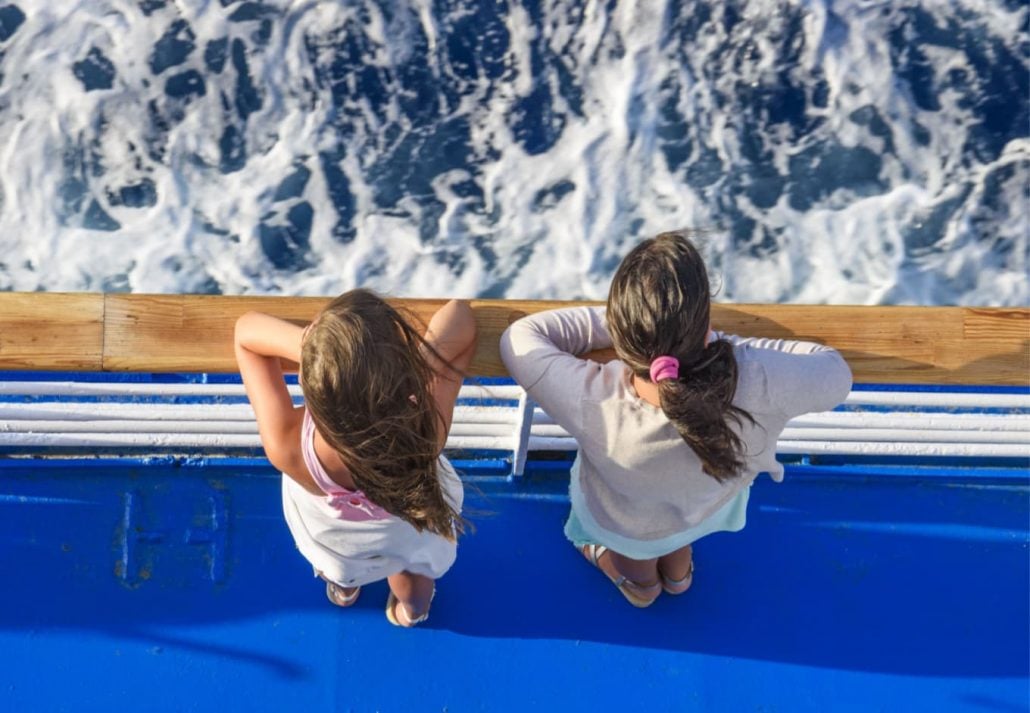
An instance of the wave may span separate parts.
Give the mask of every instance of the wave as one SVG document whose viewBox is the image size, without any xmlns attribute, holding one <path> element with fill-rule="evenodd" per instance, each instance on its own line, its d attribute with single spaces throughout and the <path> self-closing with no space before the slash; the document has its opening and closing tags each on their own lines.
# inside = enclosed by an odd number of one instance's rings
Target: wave
<svg viewBox="0 0 1030 713">
<path fill-rule="evenodd" d="M 506 4 L 475 0 L 210 2 L 185 4 L 158 0 L 17 1 L 0 9 L 0 289 L 327 295 L 362 284 L 394 295 L 601 299 L 620 256 L 640 238 L 674 227 L 697 227 L 723 301 L 758 302 L 1014 305 L 1028 303 L 1028 186 L 1030 182 L 1028 8 L 1018 2 L 689 2 L 678 0 L 620 3 L 536 0 Z"/>
</svg>

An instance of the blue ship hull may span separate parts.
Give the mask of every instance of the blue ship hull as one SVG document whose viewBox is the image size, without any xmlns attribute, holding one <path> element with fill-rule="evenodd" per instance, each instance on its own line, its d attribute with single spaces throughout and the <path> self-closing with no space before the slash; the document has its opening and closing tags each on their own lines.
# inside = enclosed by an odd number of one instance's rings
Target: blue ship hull
<svg viewBox="0 0 1030 713">
<path fill-rule="evenodd" d="M 784 485 L 756 481 L 745 531 L 712 535 L 696 545 L 697 572 L 693 588 L 683 597 L 664 596 L 648 610 L 635 610 L 563 540 L 567 462 L 531 461 L 525 477 L 516 484 L 468 466 L 469 506 L 479 510 L 476 532 L 462 541 L 456 566 L 440 582 L 430 621 L 415 631 L 396 630 L 384 618 L 385 584 L 367 586 L 355 608 L 334 608 L 291 541 L 280 511 L 279 476 L 258 458 L 192 460 L 0 460 L 0 560 L 6 576 L 0 599 L 0 697 L 9 711 L 134 709 L 152 711 L 305 710 L 309 711 L 740 710 L 789 711 L 855 710 L 1022 711 L 1030 698 L 1030 584 L 1028 481 L 1024 468 L 818 467 L 790 465 Z"/>
</svg>

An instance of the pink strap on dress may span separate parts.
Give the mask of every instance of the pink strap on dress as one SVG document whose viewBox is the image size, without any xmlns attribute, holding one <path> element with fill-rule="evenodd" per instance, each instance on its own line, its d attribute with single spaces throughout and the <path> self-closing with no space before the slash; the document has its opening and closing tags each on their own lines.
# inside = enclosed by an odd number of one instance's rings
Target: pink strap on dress
<svg viewBox="0 0 1030 713">
<path fill-rule="evenodd" d="M 302 431 L 301 446 L 303 457 L 310 473 L 315 482 L 326 494 L 326 500 L 330 507 L 336 510 L 340 519 L 355 522 L 390 519 L 388 512 L 368 499 L 366 495 L 360 490 L 351 491 L 341 486 L 331 479 L 318 459 L 314 447 L 315 426 L 309 412 L 305 408 Z"/>
</svg>

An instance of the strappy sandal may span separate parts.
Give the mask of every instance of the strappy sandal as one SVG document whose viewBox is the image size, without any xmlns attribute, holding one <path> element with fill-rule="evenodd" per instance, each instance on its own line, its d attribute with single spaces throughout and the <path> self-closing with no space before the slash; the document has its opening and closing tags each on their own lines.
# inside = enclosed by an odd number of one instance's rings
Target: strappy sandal
<svg viewBox="0 0 1030 713">
<path fill-rule="evenodd" d="M 388 598 L 385 609 L 385 615 L 387 619 L 392 625 L 404 628 L 410 628 L 426 621 L 429 616 L 429 609 L 420 616 L 413 618 L 409 616 L 405 608 L 391 591 Z M 430 599 L 430 606 L 435 593 L 435 588 L 433 594 Z M 406 622 L 402 622 L 402 617 Z"/>
<path fill-rule="evenodd" d="M 659 566 L 658 572 L 662 587 L 665 592 L 671 595 L 679 595 L 684 593 L 691 587 L 694 570 L 694 563 L 692 559 L 686 577 L 676 580 L 668 578 L 662 571 Z"/>
<path fill-rule="evenodd" d="M 615 585 L 627 600 L 635 607 L 642 608 L 650 606 L 657 598 L 661 591 L 661 582 L 656 582 L 652 584 L 642 584 L 621 575 L 616 578 L 611 577 L 600 565 L 600 558 L 609 550 L 605 546 L 594 544 L 588 544 L 580 548 L 581 553 Z M 653 596 L 641 596 L 636 590 L 649 594 L 653 591 Z"/>
<path fill-rule="evenodd" d="M 340 607 L 350 607 L 356 602 L 360 594 L 361 587 L 348 588 L 342 587 L 333 582 L 326 580 L 326 595 L 330 602 Z M 352 590 L 348 594 L 348 589 Z"/>
</svg>

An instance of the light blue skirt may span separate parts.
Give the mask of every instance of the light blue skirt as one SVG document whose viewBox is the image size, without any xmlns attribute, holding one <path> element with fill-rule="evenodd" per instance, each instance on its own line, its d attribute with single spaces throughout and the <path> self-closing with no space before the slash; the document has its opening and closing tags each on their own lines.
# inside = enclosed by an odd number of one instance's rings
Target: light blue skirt
<svg viewBox="0 0 1030 713">
<path fill-rule="evenodd" d="M 600 544 L 630 559 L 645 560 L 659 557 L 679 549 L 707 535 L 720 531 L 737 532 L 746 526 L 746 515 L 750 486 L 744 488 L 717 511 L 697 525 L 670 536 L 656 540 L 637 540 L 613 533 L 598 525 L 585 506 L 579 483 L 579 456 L 571 468 L 570 487 L 570 496 L 572 508 L 564 529 L 566 537 L 578 548 L 588 544 Z"/>
</svg>

